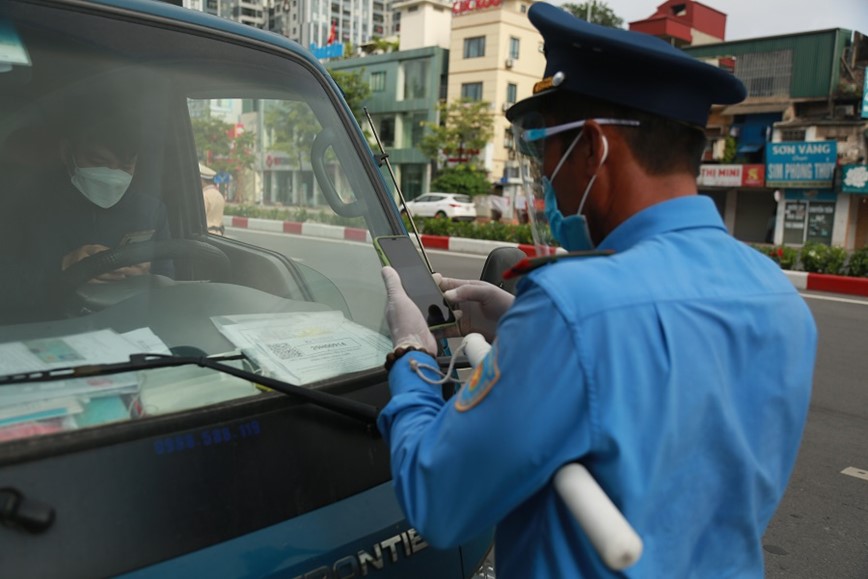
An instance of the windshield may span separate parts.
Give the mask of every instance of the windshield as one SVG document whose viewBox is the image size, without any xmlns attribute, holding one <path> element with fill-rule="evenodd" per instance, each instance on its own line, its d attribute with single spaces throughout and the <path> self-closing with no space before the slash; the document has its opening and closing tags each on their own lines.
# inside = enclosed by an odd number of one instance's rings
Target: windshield
<svg viewBox="0 0 868 579">
<path fill-rule="evenodd" d="M 138 19 L 117 19 L 6 2 L 0 11 L 0 32 L 4 47 L 0 60 L 0 193 L 3 202 L 0 294 L 0 374 L 123 361 L 137 353 L 208 355 L 242 352 L 246 369 L 310 388 L 324 388 L 334 379 L 380 367 L 390 344 L 384 319 L 385 294 L 373 237 L 397 233 L 398 222 L 367 145 L 315 68 L 297 56 L 267 52 L 204 33 L 196 35 Z M 0 386 L 0 441 L 147 417 L 261 395 L 262 389 L 249 381 L 194 366 L 151 370 L 52 382 Z"/>
</svg>

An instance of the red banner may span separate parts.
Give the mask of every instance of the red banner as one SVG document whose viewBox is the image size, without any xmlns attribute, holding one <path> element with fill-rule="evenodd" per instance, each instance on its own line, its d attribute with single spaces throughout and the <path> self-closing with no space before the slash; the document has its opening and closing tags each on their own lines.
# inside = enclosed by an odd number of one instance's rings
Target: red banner
<svg viewBox="0 0 868 579">
<path fill-rule="evenodd" d="M 458 0 L 453 3 L 452 10 L 454 16 L 487 8 L 497 7 L 501 5 L 502 0 Z"/>
<path fill-rule="evenodd" d="M 761 164 L 735 165 L 710 165 L 702 164 L 698 182 L 699 186 L 724 187 L 765 187 L 765 166 Z"/>
</svg>

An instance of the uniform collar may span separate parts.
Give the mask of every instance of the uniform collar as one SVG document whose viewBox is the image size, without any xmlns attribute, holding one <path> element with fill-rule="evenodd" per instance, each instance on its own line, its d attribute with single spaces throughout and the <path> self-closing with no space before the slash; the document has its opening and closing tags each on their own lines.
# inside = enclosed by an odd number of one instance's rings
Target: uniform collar
<svg viewBox="0 0 868 579">
<path fill-rule="evenodd" d="M 693 228 L 716 228 L 727 231 L 713 201 L 705 195 L 690 195 L 669 200 L 653 205 L 632 216 L 615 228 L 600 244 L 596 249 L 605 250 L 624 251 L 646 239 L 662 233 Z"/>
</svg>

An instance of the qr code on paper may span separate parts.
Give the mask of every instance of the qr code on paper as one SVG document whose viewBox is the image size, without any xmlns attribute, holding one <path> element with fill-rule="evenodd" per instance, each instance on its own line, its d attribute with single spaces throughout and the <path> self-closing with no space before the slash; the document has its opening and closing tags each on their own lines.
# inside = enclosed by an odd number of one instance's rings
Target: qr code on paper
<svg viewBox="0 0 868 579">
<path fill-rule="evenodd" d="M 267 344 L 267 346 L 275 356 L 282 360 L 294 360 L 302 357 L 303 353 L 298 349 L 288 344 L 279 342 L 277 343 Z"/>
</svg>

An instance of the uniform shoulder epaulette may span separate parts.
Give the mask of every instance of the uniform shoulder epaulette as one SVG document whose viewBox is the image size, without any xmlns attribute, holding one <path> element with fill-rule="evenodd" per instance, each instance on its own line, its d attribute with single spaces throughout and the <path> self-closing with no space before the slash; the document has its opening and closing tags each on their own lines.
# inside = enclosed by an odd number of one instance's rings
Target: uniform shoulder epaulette
<svg viewBox="0 0 868 579">
<path fill-rule="evenodd" d="M 502 277 L 506 280 L 511 279 L 525 275 L 545 265 L 566 259 L 597 257 L 609 256 L 615 253 L 614 250 L 592 250 L 588 251 L 577 251 L 523 259 L 505 272 Z"/>
</svg>

